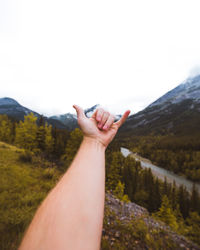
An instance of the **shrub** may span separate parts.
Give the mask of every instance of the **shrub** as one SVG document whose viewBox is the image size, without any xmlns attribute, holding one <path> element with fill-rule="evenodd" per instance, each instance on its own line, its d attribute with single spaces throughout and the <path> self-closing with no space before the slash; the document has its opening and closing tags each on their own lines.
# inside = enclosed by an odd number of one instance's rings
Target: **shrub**
<svg viewBox="0 0 200 250">
<path fill-rule="evenodd" d="M 55 176 L 55 172 L 54 168 L 46 168 L 43 173 L 43 177 L 46 179 L 51 179 Z"/>
<path fill-rule="evenodd" d="M 32 162 L 33 158 L 33 153 L 29 151 L 25 150 L 27 151 L 23 151 L 19 156 L 19 160 L 23 162 L 27 162 L 26 163 L 28 162 Z"/>
</svg>

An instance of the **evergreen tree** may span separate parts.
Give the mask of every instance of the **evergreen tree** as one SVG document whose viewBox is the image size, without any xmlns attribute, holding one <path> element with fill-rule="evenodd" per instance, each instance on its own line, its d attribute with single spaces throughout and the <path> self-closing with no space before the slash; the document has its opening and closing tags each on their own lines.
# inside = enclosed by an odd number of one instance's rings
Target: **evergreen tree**
<svg viewBox="0 0 200 250">
<path fill-rule="evenodd" d="M 82 131 L 78 128 L 76 128 L 70 133 L 70 137 L 68 141 L 67 142 L 66 148 L 65 150 L 65 154 L 63 158 L 64 158 L 68 167 L 70 163 L 71 163 L 79 148 L 83 137 Z"/>
<path fill-rule="evenodd" d="M 0 140 L 5 142 L 10 143 L 13 141 L 13 126 L 11 122 L 8 118 L 7 115 L 0 115 Z"/>
<path fill-rule="evenodd" d="M 37 148 L 42 151 L 46 150 L 45 149 L 45 139 L 46 135 L 45 132 L 46 132 L 44 126 L 39 126 L 37 129 L 36 136 Z"/>
<path fill-rule="evenodd" d="M 113 193 L 114 193 L 115 196 L 121 200 L 127 202 L 129 202 L 129 200 L 128 196 L 124 194 L 124 187 L 125 185 L 119 181 Z"/>
<path fill-rule="evenodd" d="M 125 184 L 125 192 L 133 202 L 134 199 L 134 196 L 137 190 L 139 179 L 139 169 L 141 169 L 140 163 L 135 161 L 135 159 L 129 156 L 124 159 L 123 176 L 123 181 Z"/>
<path fill-rule="evenodd" d="M 106 178 L 107 188 L 113 190 L 115 189 L 118 183 L 118 182 L 122 180 L 122 175 L 124 162 L 124 158 L 121 152 L 113 152 L 112 154 L 112 158 L 110 166 L 109 165 L 106 169 Z"/>
<path fill-rule="evenodd" d="M 178 229 L 178 225 L 175 214 L 174 213 L 171 206 L 169 201 L 166 195 L 164 195 L 162 199 L 162 203 L 160 208 L 158 212 L 154 213 L 154 216 L 159 219 L 166 223 L 168 225 L 173 229 L 176 230 Z"/>
<path fill-rule="evenodd" d="M 189 196 L 187 191 L 186 190 L 183 186 L 184 185 L 181 185 L 178 190 L 177 200 L 180 207 L 181 214 L 182 214 L 185 220 L 186 216 L 187 218 L 189 214 L 189 200 L 188 196 Z"/>
<path fill-rule="evenodd" d="M 187 236 L 192 240 L 200 245 L 200 215 L 196 212 L 190 212 L 189 216 L 186 221 L 188 225 L 188 229 Z"/>
<path fill-rule="evenodd" d="M 195 184 L 193 184 L 192 192 L 190 200 L 190 210 L 193 211 L 199 211 L 200 213 L 200 200 L 197 189 L 196 188 Z"/>
<path fill-rule="evenodd" d="M 26 149 L 31 150 L 36 150 L 37 148 L 37 143 L 36 139 L 37 131 L 37 125 L 36 123 L 37 117 L 35 117 L 33 113 L 31 113 L 24 117 L 24 122 L 22 121 L 19 122 L 16 127 L 16 132 L 15 143 L 19 146 Z"/>
<path fill-rule="evenodd" d="M 46 122 L 45 127 L 45 152 L 46 152 L 48 156 L 52 155 L 53 151 L 54 139 L 52 135 L 52 127 L 50 124 L 49 127 L 47 123 Z"/>
<path fill-rule="evenodd" d="M 172 205 L 173 210 L 175 210 L 175 209 L 177 206 L 177 196 L 176 191 L 177 189 L 175 181 L 173 181 L 173 184 L 170 198 Z"/>
<path fill-rule="evenodd" d="M 158 210 L 161 205 L 161 195 L 159 182 L 157 177 L 156 181 L 153 181 L 151 185 L 151 188 L 149 188 L 148 195 L 148 209 L 150 212 L 154 212 Z M 153 175 L 152 176 L 153 178 Z"/>
</svg>

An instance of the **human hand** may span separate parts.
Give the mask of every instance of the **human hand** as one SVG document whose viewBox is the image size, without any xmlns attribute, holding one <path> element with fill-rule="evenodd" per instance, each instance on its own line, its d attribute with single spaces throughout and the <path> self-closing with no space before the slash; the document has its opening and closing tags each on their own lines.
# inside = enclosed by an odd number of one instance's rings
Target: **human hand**
<svg viewBox="0 0 200 250">
<path fill-rule="evenodd" d="M 101 108 L 96 109 L 96 110 L 90 119 L 86 117 L 83 109 L 77 105 L 73 105 L 77 113 L 78 123 L 84 135 L 84 138 L 88 138 L 96 141 L 100 143 L 106 148 L 108 145 L 112 140 L 116 134 L 120 126 L 125 122 L 127 118 L 130 113 L 130 110 L 127 110 L 123 115 L 119 121 L 115 122 L 114 123 L 115 117 L 107 111 Z"/>
</svg>

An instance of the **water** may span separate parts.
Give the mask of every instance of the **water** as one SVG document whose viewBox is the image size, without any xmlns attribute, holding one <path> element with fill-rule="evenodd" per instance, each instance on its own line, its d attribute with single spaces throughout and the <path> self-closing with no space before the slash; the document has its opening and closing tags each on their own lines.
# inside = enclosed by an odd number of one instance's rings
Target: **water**
<svg viewBox="0 0 200 250">
<path fill-rule="evenodd" d="M 166 178 L 167 182 L 172 183 L 175 181 L 176 185 L 178 186 L 182 185 L 186 187 L 187 191 L 191 192 L 194 182 L 187 179 L 186 178 L 173 173 L 173 172 L 166 170 L 153 164 L 147 159 L 143 158 L 140 156 L 132 152 L 125 148 L 121 147 L 121 151 L 124 157 L 127 157 L 129 154 L 137 160 L 141 162 L 141 167 L 144 168 L 150 168 L 152 171 L 153 175 L 157 176 L 159 179 L 164 180 L 166 176 Z M 195 183 L 196 188 L 200 194 L 200 184 L 197 184 Z"/>
</svg>

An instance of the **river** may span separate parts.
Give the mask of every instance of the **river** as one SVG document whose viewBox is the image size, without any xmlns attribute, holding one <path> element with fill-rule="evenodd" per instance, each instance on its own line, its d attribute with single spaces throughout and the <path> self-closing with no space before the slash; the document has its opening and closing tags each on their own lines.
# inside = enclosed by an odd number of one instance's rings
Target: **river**
<svg viewBox="0 0 200 250">
<path fill-rule="evenodd" d="M 129 155 L 132 155 L 130 156 L 136 159 L 136 160 L 141 162 L 141 167 L 144 168 L 150 168 L 152 172 L 153 175 L 164 181 L 165 178 L 165 176 L 168 183 L 173 183 L 175 180 L 176 185 L 178 186 L 182 185 L 186 187 L 187 191 L 191 192 L 194 182 L 191 181 L 187 179 L 186 178 L 173 173 L 173 172 L 167 170 L 157 166 L 153 164 L 152 163 L 151 161 L 142 157 L 137 154 L 132 152 L 129 150 L 125 148 L 121 147 L 121 152 L 125 158 L 126 157 Z M 199 193 L 200 193 L 200 184 L 196 184 L 195 182 L 195 185 Z"/>
</svg>

